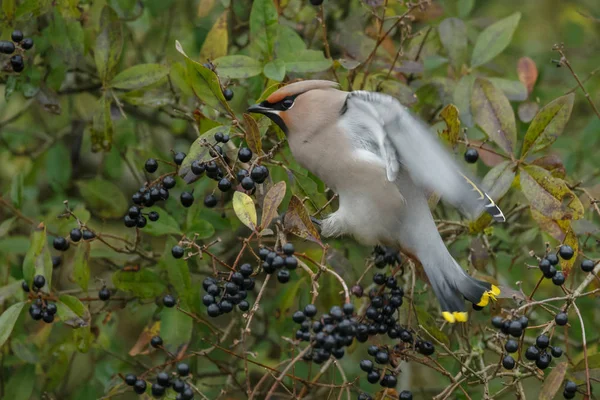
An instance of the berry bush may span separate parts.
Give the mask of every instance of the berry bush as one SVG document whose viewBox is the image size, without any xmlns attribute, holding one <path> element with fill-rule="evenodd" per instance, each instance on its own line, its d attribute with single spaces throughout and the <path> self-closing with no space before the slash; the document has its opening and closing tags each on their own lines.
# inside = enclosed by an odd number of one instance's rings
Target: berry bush
<svg viewBox="0 0 600 400">
<path fill-rule="evenodd" d="M 600 82 L 597 77 L 600 8 L 596 2 L 433 0 L 312 0 L 196 1 L 152 0 L 50 1 L 2 0 L 0 20 L 0 399 L 37 399 L 406 399 L 596 398 L 600 368 L 597 298 L 600 288 L 600 168 L 597 152 L 600 147 Z M 337 194 L 294 161 L 283 132 L 266 118 L 245 110 L 296 78 L 337 80 L 343 90 L 367 90 L 391 94 L 427 122 L 458 160 L 475 175 L 505 213 L 508 222 L 496 225 L 488 214 L 469 221 L 431 194 L 430 204 L 440 232 L 453 256 L 468 273 L 501 287 L 501 294 L 484 308 L 474 304 L 466 323 L 446 323 L 419 262 L 395 247 L 364 247 L 348 237 L 321 238 L 318 222 L 338 207 Z"/>
</svg>

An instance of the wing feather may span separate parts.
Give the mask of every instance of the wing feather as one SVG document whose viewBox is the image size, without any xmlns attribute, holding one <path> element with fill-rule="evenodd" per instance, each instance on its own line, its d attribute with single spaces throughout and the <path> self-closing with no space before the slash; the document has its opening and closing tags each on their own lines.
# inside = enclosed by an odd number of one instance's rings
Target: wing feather
<svg viewBox="0 0 600 400">
<path fill-rule="evenodd" d="M 470 178 L 462 170 L 450 154 L 430 131 L 424 123 L 414 116 L 394 98 L 383 94 L 363 91 L 355 91 L 348 94 L 343 120 L 350 124 L 351 135 L 358 137 L 367 135 L 371 137 L 374 145 L 372 150 L 376 150 L 385 163 L 388 180 L 392 181 L 396 179 L 401 166 L 406 170 L 416 184 L 426 189 L 436 192 L 470 218 L 475 218 L 485 210 L 497 221 L 503 222 L 505 218 L 501 211 L 490 197 Z M 360 121 L 359 127 L 349 121 Z"/>
</svg>

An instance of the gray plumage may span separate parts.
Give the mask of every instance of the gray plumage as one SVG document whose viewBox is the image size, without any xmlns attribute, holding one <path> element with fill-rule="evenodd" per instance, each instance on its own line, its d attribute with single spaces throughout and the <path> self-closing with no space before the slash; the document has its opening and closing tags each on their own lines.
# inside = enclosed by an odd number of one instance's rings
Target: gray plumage
<svg viewBox="0 0 600 400">
<path fill-rule="evenodd" d="M 502 213 L 492 200 L 464 172 L 422 122 L 415 117 L 395 99 L 387 95 L 362 91 L 348 92 L 337 90 L 334 83 L 327 81 L 304 81 L 285 86 L 274 93 L 264 102 L 249 109 L 267 115 L 286 132 L 292 153 L 299 163 L 321 179 L 339 195 L 339 209 L 322 221 L 322 233 L 325 237 L 351 235 L 364 244 L 371 245 L 380 244 L 398 247 L 421 262 L 442 308 L 444 318 L 450 322 L 466 320 L 464 299 L 482 306 L 499 293 L 497 286 L 469 277 L 450 255 L 437 230 L 427 202 L 426 192 L 436 192 L 470 218 L 474 218 L 486 210 L 498 221 L 505 221 Z"/>
</svg>

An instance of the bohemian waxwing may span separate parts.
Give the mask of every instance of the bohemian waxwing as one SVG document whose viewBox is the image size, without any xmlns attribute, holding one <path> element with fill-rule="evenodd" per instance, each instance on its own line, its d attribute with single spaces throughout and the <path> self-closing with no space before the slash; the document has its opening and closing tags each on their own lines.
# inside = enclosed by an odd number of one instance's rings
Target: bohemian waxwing
<svg viewBox="0 0 600 400">
<path fill-rule="evenodd" d="M 264 101 L 249 108 L 249 112 L 264 114 L 279 126 L 286 135 L 293 155 L 300 164 L 314 174 L 339 195 L 339 209 L 321 221 L 322 236 L 333 237 L 346 234 L 352 235 L 363 244 L 399 247 L 422 264 L 441 306 L 443 317 L 450 323 L 467 321 L 464 298 L 481 307 L 500 294 L 499 288 L 489 283 L 475 279 L 468 275 L 451 256 L 438 232 L 428 205 L 427 193 L 435 192 L 470 218 L 475 218 L 484 210 L 491 214 L 495 221 L 504 222 L 505 217 L 493 200 L 465 175 L 450 155 L 422 122 L 417 119 L 395 99 L 385 94 L 362 91 L 347 92 L 338 90 L 336 83 L 322 80 L 308 80 L 290 84 L 277 90 Z"/>
</svg>

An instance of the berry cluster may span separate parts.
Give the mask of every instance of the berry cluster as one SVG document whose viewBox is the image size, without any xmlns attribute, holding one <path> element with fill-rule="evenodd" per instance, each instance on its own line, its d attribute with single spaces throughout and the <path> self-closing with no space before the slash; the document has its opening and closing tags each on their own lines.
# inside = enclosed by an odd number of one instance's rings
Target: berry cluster
<svg viewBox="0 0 600 400">
<path fill-rule="evenodd" d="M 566 380 L 563 392 L 563 397 L 566 399 L 573 399 L 577 393 L 578 387 L 576 383 L 572 381 L 568 380 Z"/>
<path fill-rule="evenodd" d="M 242 311 L 248 311 L 250 307 L 249 303 L 246 299 L 248 290 L 252 290 L 255 285 L 255 280 L 251 277 L 253 270 L 250 264 L 243 264 L 238 271 L 231 273 L 228 280 L 218 280 L 212 277 L 205 278 L 203 282 L 203 287 L 206 292 L 202 299 L 203 304 L 207 307 L 207 312 L 210 317 L 216 317 L 233 311 L 235 304 Z"/>
<path fill-rule="evenodd" d="M 21 30 L 14 30 L 11 35 L 12 41 L 0 41 L 0 54 L 12 55 L 10 59 L 10 67 L 14 72 L 19 73 L 23 71 L 25 66 L 24 65 L 23 53 L 33 47 L 34 43 L 31 38 L 25 38 Z M 16 50 L 17 54 L 14 54 Z"/>
<path fill-rule="evenodd" d="M 370 356 L 374 357 L 375 363 L 381 365 L 381 368 L 376 367 L 374 363 L 369 359 L 364 359 L 360 361 L 360 368 L 367 373 L 367 381 L 372 384 L 379 382 L 382 387 L 393 388 L 397 386 L 397 379 L 393 373 L 393 370 L 389 369 L 385 366 L 390 363 L 390 356 L 387 348 L 374 345 L 370 345 L 367 351 Z"/>
<path fill-rule="evenodd" d="M 69 237 L 70 241 L 64 237 L 55 237 L 53 240 L 53 247 L 57 250 L 62 252 L 67 251 L 70 247 L 70 242 L 76 243 L 83 239 L 87 241 L 92 240 L 96 237 L 92 231 L 78 228 L 75 228 L 70 231 Z M 52 261 L 54 267 L 59 267 L 61 261 L 59 256 L 55 261 L 54 257 Z"/>
<path fill-rule="evenodd" d="M 523 334 L 529 323 L 528 317 L 524 316 L 510 320 L 505 320 L 499 316 L 492 317 L 492 325 L 496 328 L 500 330 L 503 334 L 511 336 L 515 338 L 520 338 Z M 519 345 L 518 341 L 510 338 L 505 342 L 504 348 L 507 354 L 504 357 L 502 361 L 503 367 L 510 370 L 514 368 L 516 364 L 515 359 L 510 355 L 518 351 Z"/>
<path fill-rule="evenodd" d="M 38 298 L 31 305 L 29 309 L 29 314 L 33 320 L 42 320 L 47 323 L 52 323 L 58 310 L 56 304 L 49 302 L 45 302 Z M 33 280 L 33 285 L 34 291 L 38 291 L 44 287 L 46 283 L 45 277 L 41 275 L 36 275 Z M 26 281 L 22 281 L 22 289 L 26 292 L 30 292 L 30 288 Z"/>
<path fill-rule="evenodd" d="M 164 396 L 170 387 L 177 394 L 175 398 L 177 400 L 192 400 L 194 397 L 194 393 L 189 384 L 185 382 L 185 378 L 190 374 L 190 368 L 188 364 L 184 363 L 179 363 L 177 366 L 177 378 L 171 377 L 167 372 L 159 372 L 156 377 L 156 382 L 152 384 L 151 389 L 152 396 L 156 398 L 160 398 Z M 133 374 L 129 374 L 125 376 L 125 382 L 128 386 L 132 386 L 135 393 L 140 394 L 140 395 L 145 393 L 147 388 L 147 384 L 145 380 L 139 378 Z"/>
<path fill-rule="evenodd" d="M 370 304 L 366 310 L 365 316 L 369 322 L 362 323 L 358 326 L 357 339 L 361 342 L 365 342 L 369 336 L 387 333 L 389 337 L 393 339 L 400 338 L 406 342 L 412 342 L 412 335 L 398 324 L 394 317 L 403 303 L 404 290 L 398 286 L 396 278 L 392 276 L 389 277 L 382 273 L 376 273 L 373 277 L 373 282 L 380 288 L 374 288 L 369 292 Z"/>
<path fill-rule="evenodd" d="M 374 263 L 376 267 L 381 269 L 387 266 L 394 266 L 401 263 L 401 259 L 398 250 L 390 247 L 375 246 L 373 252 L 374 259 Z"/>
<path fill-rule="evenodd" d="M 261 248 L 258 254 L 261 260 L 263 260 L 262 268 L 266 274 L 272 274 L 277 270 L 277 278 L 280 283 L 287 283 L 290 279 L 290 270 L 295 270 L 298 265 L 298 261 L 294 255 L 295 250 L 293 244 L 287 243 L 281 248 L 281 252 L 271 251 L 265 248 Z"/>
<path fill-rule="evenodd" d="M 356 334 L 357 320 L 353 317 L 354 307 L 351 303 L 345 303 L 342 307 L 338 306 L 334 306 L 330 309 L 328 314 L 322 314 L 319 318 L 315 318 L 317 315 L 317 307 L 312 304 L 306 305 L 303 310 L 296 311 L 292 317 L 293 321 L 301 325 L 300 329 L 296 331 L 296 339 L 303 341 L 308 341 L 314 343 L 311 351 L 305 353 L 303 357 L 305 361 L 312 361 L 317 364 L 321 364 L 327 360 L 333 355 L 337 359 L 341 359 L 345 353 L 345 348 L 352 344 Z"/>
<path fill-rule="evenodd" d="M 541 335 L 536 338 L 536 344 L 528 347 L 525 353 L 525 358 L 531 361 L 535 361 L 537 367 L 543 370 L 549 367 L 553 357 L 559 358 L 558 357 L 562 356 L 563 351 L 560 347 L 554 346 L 550 346 L 550 339 L 545 335 Z M 550 350 L 550 353 L 547 351 Z"/>
</svg>

